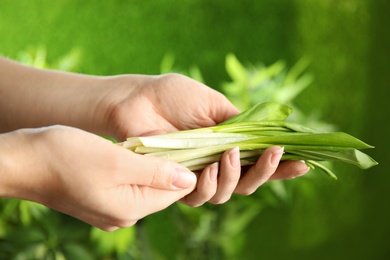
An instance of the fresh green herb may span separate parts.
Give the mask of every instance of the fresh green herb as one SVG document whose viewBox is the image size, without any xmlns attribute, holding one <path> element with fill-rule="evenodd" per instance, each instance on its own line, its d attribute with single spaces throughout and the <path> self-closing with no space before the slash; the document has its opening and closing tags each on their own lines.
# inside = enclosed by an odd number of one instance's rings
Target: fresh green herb
<svg viewBox="0 0 390 260">
<path fill-rule="evenodd" d="M 216 126 L 190 130 L 186 130 L 148 137 L 131 137 L 120 145 L 137 153 L 142 154 L 161 157 L 177 162 L 193 170 L 200 170 L 214 162 L 220 161 L 223 153 L 230 148 L 239 147 L 242 166 L 254 164 L 265 149 L 272 146 L 283 146 L 285 152 L 281 160 L 302 160 L 312 168 L 318 168 L 330 176 L 336 179 L 336 175 L 321 162 L 328 161 L 337 161 L 355 165 L 363 169 L 367 169 L 378 164 L 375 160 L 359 150 L 373 147 L 350 135 L 342 132 L 323 132 L 298 124 L 285 121 L 292 112 L 291 107 L 272 102 L 266 102 L 257 105 Z"/>
</svg>

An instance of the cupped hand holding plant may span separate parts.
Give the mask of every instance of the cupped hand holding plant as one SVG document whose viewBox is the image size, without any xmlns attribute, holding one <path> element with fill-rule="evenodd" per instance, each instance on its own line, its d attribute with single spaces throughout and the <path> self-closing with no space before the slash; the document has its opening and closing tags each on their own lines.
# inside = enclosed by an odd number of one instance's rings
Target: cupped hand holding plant
<svg viewBox="0 0 390 260">
<path fill-rule="evenodd" d="M 129 227 L 145 216 L 165 208 L 189 193 L 193 190 L 196 184 L 196 176 L 190 171 L 176 163 L 156 157 L 147 157 L 133 153 L 129 153 L 124 149 L 113 144 L 109 141 L 90 133 L 75 128 L 59 126 L 36 129 L 26 129 L 0 135 L 0 149 L 5 152 L 0 160 L 0 168 L 4 170 L 1 175 L 0 196 L 31 200 L 65 213 L 97 227 L 110 231 L 122 227 Z"/>
<path fill-rule="evenodd" d="M 108 134 L 122 140 L 130 136 L 140 136 L 161 134 L 180 130 L 201 128 L 216 125 L 240 113 L 222 94 L 200 83 L 182 75 L 172 74 L 159 76 L 150 76 L 128 75 L 106 78 L 107 84 L 105 99 L 102 103 L 108 108 L 104 109 L 108 112 L 106 127 Z M 219 164 L 213 164 L 205 168 L 202 173 L 198 175 L 198 184 L 196 190 L 180 201 L 192 206 L 198 206 L 208 201 L 217 204 L 226 202 L 234 192 L 240 194 L 249 195 L 268 180 L 290 179 L 302 175 L 308 171 L 308 167 L 300 161 L 286 161 L 279 165 L 279 161 L 284 150 L 280 147 L 270 147 L 261 157 L 256 164 L 243 174 L 241 173 L 239 149 L 230 149 L 225 152 Z"/>
</svg>

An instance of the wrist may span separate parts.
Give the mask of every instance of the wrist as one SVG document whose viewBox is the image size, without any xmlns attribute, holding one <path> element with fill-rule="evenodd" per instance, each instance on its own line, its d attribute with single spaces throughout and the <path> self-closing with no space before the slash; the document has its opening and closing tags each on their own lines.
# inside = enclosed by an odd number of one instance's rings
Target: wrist
<svg viewBox="0 0 390 260">
<path fill-rule="evenodd" d="M 131 97 L 135 96 L 139 97 L 137 93 L 137 89 L 144 85 L 146 81 L 150 80 L 151 76 L 135 75 L 126 74 L 122 75 L 101 77 L 97 79 L 96 90 L 94 94 L 95 96 L 95 101 L 98 100 L 94 107 L 96 112 L 94 115 L 95 125 L 98 127 L 92 132 L 116 138 L 119 140 L 128 136 L 123 136 L 123 129 L 127 129 L 123 125 L 123 118 L 128 118 L 132 116 L 136 107 L 137 106 L 136 102 L 128 102 L 128 100 L 135 100 Z"/>
<path fill-rule="evenodd" d="M 34 130 L 24 129 L 2 134 L 0 134 L 0 197 L 23 199 L 26 199 L 36 201 L 37 199 L 38 189 L 35 187 L 38 180 L 36 173 L 42 172 L 40 168 L 44 165 L 41 165 L 42 160 L 39 159 L 39 153 L 35 151 L 33 143 L 35 138 Z"/>
<path fill-rule="evenodd" d="M 94 133 L 101 134 L 101 118 L 103 112 L 100 105 L 104 91 L 102 84 L 103 77 L 47 70 L 41 72 L 47 75 L 42 75 L 42 79 L 50 81 L 50 83 L 42 85 L 41 90 L 44 94 L 42 100 L 45 105 L 40 107 L 43 111 L 33 114 L 42 116 L 44 121 L 46 121 L 31 127 L 37 127 L 53 125 L 65 125 L 80 128 Z"/>
</svg>

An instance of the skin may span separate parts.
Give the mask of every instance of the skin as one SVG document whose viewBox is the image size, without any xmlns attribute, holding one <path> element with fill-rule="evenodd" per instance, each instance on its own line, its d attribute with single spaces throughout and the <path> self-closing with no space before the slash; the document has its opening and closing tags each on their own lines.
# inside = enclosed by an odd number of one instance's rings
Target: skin
<svg viewBox="0 0 390 260">
<path fill-rule="evenodd" d="M 216 125 L 240 112 L 220 93 L 183 75 L 171 74 L 156 76 L 134 75 L 106 76 L 92 76 L 31 68 L 0 57 L 0 111 L 8 111 L 0 115 L 0 196 L 4 197 L 31 200 L 65 213 L 104 230 L 109 231 L 133 225 L 141 218 L 167 207 L 177 201 L 193 206 L 199 206 L 207 202 L 218 204 L 227 202 L 233 193 L 249 195 L 266 182 L 272 180 L 290 179 L 302 175 L 309 170 L 303 162 L 291 161 L 279 163 L 283 151 L 283 147 L 272 147 L 266 150 L 256 164 L 243 174 L 239 161 L 239 147 L 225 152 L 220 163 L 208 166 L 201 172 L 193 173 L 176 163 L 159 158 L 138 155 L 115 145 L 95 134 L 111 136 L 121 141 L 130 136 L 142 136 Z"/>
</svg>

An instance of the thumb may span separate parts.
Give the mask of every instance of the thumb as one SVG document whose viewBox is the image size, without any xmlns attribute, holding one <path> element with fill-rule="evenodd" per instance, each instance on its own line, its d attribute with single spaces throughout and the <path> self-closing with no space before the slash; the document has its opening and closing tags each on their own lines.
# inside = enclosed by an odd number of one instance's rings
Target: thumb
<svg viewBox="0 0 390 260">
<path fill-rule="evenodd" d="M 216 124 L 222 123 L 223 122 L 232 117 L 237 115 L 240 111 L 222 94 L 214 90 L 215 95 L 210 95 L 211 100 L 210 100 L 209 104 L 211 105 L 209 108 L 209 112 L 211 119 L 213 119 Z"/>
<path fill-rule="evenodd" d="M 162 158 L 145 155 L 141 155 L 126 151 L 127 153 L 131 154 L 131 159 L 126 159 L 131 174 L 126 174 L 126 182 L 128 183 L 147 186 L 159 189 L 172 190 L 188 189 L 192 187 L 195 188 L 197 180 L 196 175 L 192 172 L 179 164 Z"/>
</svg>

